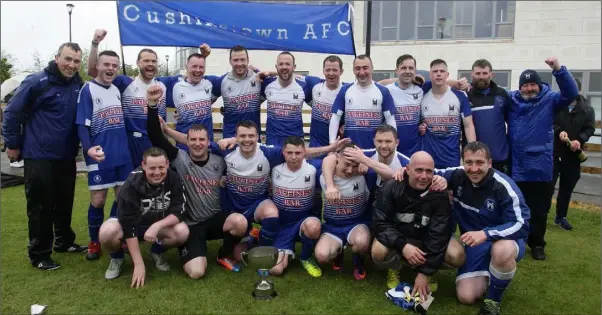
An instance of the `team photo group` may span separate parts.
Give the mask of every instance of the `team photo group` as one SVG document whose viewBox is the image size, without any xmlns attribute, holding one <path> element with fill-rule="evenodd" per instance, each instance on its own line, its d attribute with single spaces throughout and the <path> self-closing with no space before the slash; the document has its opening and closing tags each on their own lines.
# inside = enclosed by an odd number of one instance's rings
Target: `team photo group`
<svg viewBox="0 0 602 315">
<path fill-rule="evenodd" d="M 192 279 L 202 279 L 209 267 L 237 273 L 245 266 L 240 257 L 257 247 L 273 247 L 279 251 L 278 263 L 269 270 L 270 276 L 285 276 L 290 264 L 300 264 L 310 277 L 321 277 L 324 268 L 343 269 L 345 251 L 351 251 L 353 279 L 365 280 L 372 268 L 387 269 L 386 285 L 389 298 L 403 305 L 403 281 L 411 284 L 409 295 L 417 301 L 427 301 L 438 288 L 436 273 L 444 268 L 458 270 L 455 284 L 458 303 L 480 305 L 480 314 L 500 314 L 502 296 L 516 274 L 518 263 L 527 252 L 536 260 L 546 260 L 546 223 L 554 191 L 554 151 L 563 146 L 569 159 L 575 159 L 593 132 L 554 124 L 555 114 L 581 107 L 580 84 L 555 56 L 542 60 L 551 70 L 560 91 L 553 91 L 534 69 L 521 72 L 517 91 L 510 91 L 496 85 L 491 61 L 480 59 L 473 62 L 471 80 L 450 78 L 446 60 L 418 60 L 429 65 L 429 77 L 417 75 L 417 57 L 399 52 L 399 58 L 388 61 L 398 78 L 374 82 L 372 57 L 358 54 L 350 65 L 334 54 L 322 60 L 323 77 L 296 75 L 295 55 L 285 50 L 277 55 L 274 70 L 253 68 L 247 49 L 239 44 L 229 49 L 230 72 L 213 76 L 206 73 L 207 63 L 212 62 L 211 47 L 205 44 L 187 57 L 184 75 L 158 76 L 158 55 L 150 48 L 141 49 L 137 56 L 138 77 L 123 76 L 119 53 L 98 48 L 108 31 L 100 29 L 93 33 L 86 70 L 93 80 L 84 83 L 79 74 L 83 61 L 81 45 L 71 42 L 60 45 L 52 62 L 42 71 L 25 78 L 4 110 L 3 132 L 7 155 L 11 161 L 24 160 L 25 184 L 29 234 L 28 252 L 31 266 L 45 271 L 62 267 L 51 258 L 52 252 L 82 253 L 88 261 L 105 259 L 109 262 L 104 277 L 108 280 L 121 276 L 123 265 L 132 263 L 131 288 L 143 287 L 149 270 L 142 257 L 149 254 L 156 270 L 168 273 L 172 267 L 163 256 L 167 250 L 177 251 L 185 274 Z M 75 159 L 81 149 L 85 160 L 90 196 L 88 214 L 89 245 L 77 245 L 71 224 L 76 178 Z M 221 97 L 223 121 L 219 142 L 214 130 L 212 104 Z M 308 144 L 304 136 L 303 104 L 311 106 Z M 220 243 L 216 261 L 207 261 L 209 240 Z M 113 189 L 116 197 L 107 216 L 105 210 L 108 190 Z M 175 129 L 167 121 L 168 107 L 176 109 Z M 566 225 L 566 207 L 559 216 L 560 199 L 555 223 Z M 341 82 L 343 70 L 353 72 L 354 82 Z M 411 268 L 415 278 L 404 279 L 399 271 Z M 261 106 L 265 101 L 268 120 L 261 120 Z M 143 242 L 150 244 L 148 254 L 140 249 Z"/>
</svg>

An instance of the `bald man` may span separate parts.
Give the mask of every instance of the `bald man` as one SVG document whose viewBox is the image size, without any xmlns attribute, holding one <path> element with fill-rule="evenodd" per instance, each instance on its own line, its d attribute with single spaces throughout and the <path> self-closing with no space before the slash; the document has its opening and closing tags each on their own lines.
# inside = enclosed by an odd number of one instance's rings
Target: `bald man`
<svg viewBox="0 0 602 315">
<path fill-rule="evenodd" d="M 423 300 L 427 297 L 431 290 L 429 286 L 432 277 L 441 267 L 444 261 L 452 267 L 458 267 L 464 264 L 465 255 L 462 247 L 457 240 L 450 238 L 452 234 L 452 227 L 450 223 L 451 207 L 447 193 L 428 190 L 433 182 L 434 160 L 427 152 L 419 151 L 411 156 L 409 164 L 405 169 L 404 181 L 387 180 L 375 202 L 373 211 L 372 232 L 375 236 L 372 246 L 372 258 L 377 266 L 394 269 L 400 269 L 402 264 L 411 266 L 417 273 L 414 283 L 412 295 L 418 292 Z"/>
</svg>

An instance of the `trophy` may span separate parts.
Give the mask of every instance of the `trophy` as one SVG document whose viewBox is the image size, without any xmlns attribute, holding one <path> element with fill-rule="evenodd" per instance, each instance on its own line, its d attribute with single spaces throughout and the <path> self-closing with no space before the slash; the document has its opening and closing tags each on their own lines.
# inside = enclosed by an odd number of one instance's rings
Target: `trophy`
<svg viewBox="0 0 602 315">
<path fill-rule="evenodd" d="M 247 252 L 241 252 L 241 259 L 245 266 L 249 266 L 256 269 L 260 280 L 256 281 L 254 290 L 251 295 L 256 299 L 261 300 L 269 300 L 278 295 L 275 291 L 273 282 L 268 279 L 270 269 L 279 264 L 285 259 L 283 258 L 279 263 L 278 260 L 279 254 L 283 250 L 278 250 L 277 248 L 268 246 L 260 246 L 252 249 Z"/>
<path fill-rule="evenodd" d="M 581 163 L 587 160 L 588 157 L 587 156 L 581 149 L 578 149 L 574 152 L 579 155 L 578 156 L 579 160 Z M 568 137 L 565 137 L 563 141 L 564 141 L 570 149 L 571 146 L 571 141 Z"/>
</svg>

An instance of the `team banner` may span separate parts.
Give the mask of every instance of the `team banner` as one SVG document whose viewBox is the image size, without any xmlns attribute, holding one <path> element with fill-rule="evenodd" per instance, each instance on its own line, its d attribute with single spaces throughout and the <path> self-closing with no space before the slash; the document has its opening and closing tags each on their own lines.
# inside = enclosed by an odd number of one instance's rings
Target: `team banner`
<svg viewBox="0 0 602 315">
<path fill-rule="evenodd" d="M 310 5 L 217 1 L 204 1 L 200 2 L 178 1 L 166 2 L 160 1 L 117 1 L 117 7 L 121 44 L 125 46 L 164 46 L 197 47 L 202 43 L 206 43 L 215 48 L 230 48 L 235 45 L 242 45 L 248 49 L 311 52 L 354 55 L 355 51 L 351 23 L 350 4 L 338 5 Z"/>
</svg>

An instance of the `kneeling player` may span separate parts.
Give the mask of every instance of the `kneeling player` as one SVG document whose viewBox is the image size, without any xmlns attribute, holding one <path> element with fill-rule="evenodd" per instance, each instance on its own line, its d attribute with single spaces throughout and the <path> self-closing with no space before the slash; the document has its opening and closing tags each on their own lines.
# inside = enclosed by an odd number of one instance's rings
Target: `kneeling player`
<svg viewBox="0 0 602 315">
<path fill-rule="evenodd" d="M 515 274 L 517 262 L 525 255 L 525 240 L 528 236 L 530 212 L 518 187 L 507 175 L 492 168 L 492 161 L 488 147 L 482 142 L 475 141 L 467 144 L 463 151 L 463 167 L 445 171 L 444 175 L 448 181 L 448 189 L 453 190 L 453 208 L 461 233 L 461 240 L 466 246 L 466 264 L 459 269 L 456 284 L 457 295 L 460 302 L 466 304 L 473 304 L 485 295 L 484 304 L 479 314 L 499 314 L 501 297 Z"/>
<path fill-rule="evenodd" d="M 377 265 L 390 268 L 387 283 L 389 288 L 395 288 L 399 281 L 399 270 L 402 263 L 408 264 L 418 271 L 414 284 L 412 294 L 419 292 L 423 301 L 434 288 L 428 288 L 432 278 L 444 261 L 456 268 L 464 264 L 464 252 L 460 244 L 454 238 L 450 240 L 451 226 L 449 218 L 451 213 L 451 206 L 446 192 L 429 191 L 433 182 L 434 161 L 428 153 L 420 151 L 412 155 L 405 172 L 404 182 L 387 181 L 384 185 L 374 204 L 373 214 L 372 231 L 375 237 L 372 247 L 372 258 Z"/>
<path fill-rule="evenodd" d="M 156 263 L 159 255 L 155 249 L 160 244 L 166 248 L 175 247 L 183 244 L 188 239 L 189 229 L 185 223 L 181 222 L 185 212 L 185 201 L 183 183 L 180 177 L 170 169 L 166 153 L 158 148 L 152 147 L 144 153 L 141 166 L 132 172 L 123 185 L 122 192 L 118 197 L 118 219 L 109 219 L 101 226 L 99 234 L 101 244 L 110 252 L 111 262 L 105 274 L 105 279 L 113 279 L 119 276 L 124 259 L 122 248 L 123 240 L 127 244 L 134 266 L 131 286 L 137 288 L 144 285 L 146 271 L 139 247 L 139 239 L 152 243 L 151 254 Z"/>
<path fill-rule="evenodd" d="M 287 268 L 290 254 L 294 258 L 295 245 L 298 240 L 302 243 L 300 260 L 303 267 L 312 277 L 320 277 L 322 273 L 321 269 L 312 258 L 315 243 L 320 236 L 321 222 L 317 217 L 311 215 L 316 187 L 316 174 L 321 165 L 321 160 L 314 160 L 306 161 L 304 157 L 306 152 L 304 141 L 301 137 L 289 137 L 284 142 L 282 150 L 285 159 L 285 163 L 278 165 L 272 169 L 272 198 L 277 207 L 279 212 L 280 228 L 274 240 L 274 247 L 284 251 L 277 260 L 282 262 L 269 271 L 274 275 L 280 275 Z"/>
</svg>

